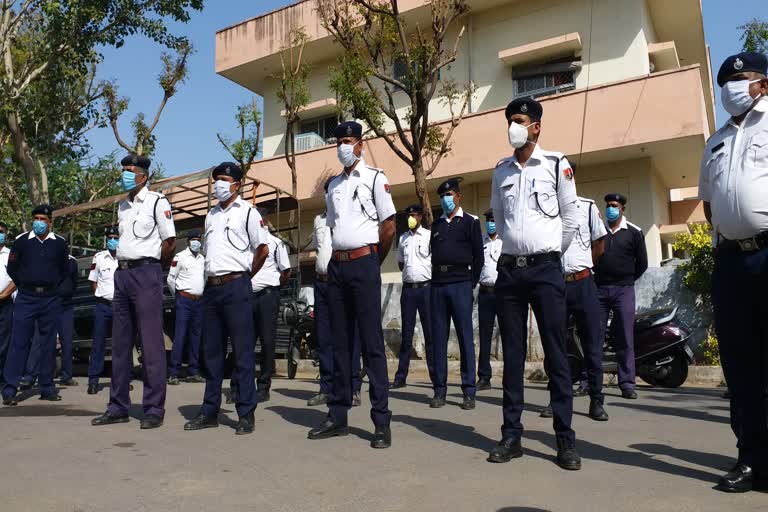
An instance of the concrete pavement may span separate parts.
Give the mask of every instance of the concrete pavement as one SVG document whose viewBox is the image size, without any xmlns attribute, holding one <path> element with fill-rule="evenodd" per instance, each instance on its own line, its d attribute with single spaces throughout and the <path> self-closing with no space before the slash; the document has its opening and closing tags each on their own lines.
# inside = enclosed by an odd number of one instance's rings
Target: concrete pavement
<svg viewBox="0 0 768 512">
<path fill-rule="evenodd" d="M 229 420 L 217 429 L 184 433 L 183 422 L 196 414 L 203 389 L 202 383 L 169 387 L 165 426 L 156 431 L 140 431 L 138 421 L 101 428 L 90 427 L 90 419 L 104 410 L 109 390 L 88 397 L 84 386 L 62 389 L 62 403 L 39 402 L 34 395 L 16 407 L 0 408 L 0 482 L 4 490 L 0 508 L 3 512 L 200 511 L 505 511 L 756 511 L 768 508 L 768 494 L 725 495 L 712 489 L 717 477 L 734 463 L 735 443 L 728 424 L 728 404 L 716 389 L 653 390 L 639 387 L 640 400 L 623 401 L 615 388 L 608 389 L 606 408 L 612 419 L 606 424 L 587 419 L 588 398 L 576 398 L 574 422 L 584 463 L 581 472 L 566 472 L 554 465 L 555 443 L 550 420 L 538 418 L 538 408 L 548 402 L 544 385 L 529 385 L 526 394 L 524 457 L 507 464 L 487 464 L 485 453 L 497 443 L 501 419 L 499 379 L 491 391 L 479 394 L 476 411 L 460 410 L 461 389 L 449 387 L 449 405 L 439 410 L 428 409 L 429 386 L 418 382 L 391 393 L 393 448 L 377 451 L 368 446 L 371 430 L 367 399 L 350 413 L 352 436 L 321 441 L 306 440 L 307 431 L 323 420 L 326 408 L 306 408 L 305 401 L 317 388 L 316 382 L 279 380 L 274 382 L 270 401 L 256 410 L 256 433 L 236 438 L 231 427 L 236 419 L 232 405 L 222 407 Z M 131 398 L 139 402 L 142 388 L 139 382 Z M 142 410 L 137 405 L 132 412 L 138 418 Z"/>
</svg>

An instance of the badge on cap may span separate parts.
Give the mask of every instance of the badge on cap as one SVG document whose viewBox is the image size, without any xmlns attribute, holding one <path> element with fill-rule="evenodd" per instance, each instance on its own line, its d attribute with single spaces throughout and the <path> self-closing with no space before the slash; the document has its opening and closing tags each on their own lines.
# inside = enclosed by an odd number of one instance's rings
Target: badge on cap
<svg viewBox="0 0 768 512">
<path fill-rule="evenodd" d="M 522 113 L 526 113 L 528 112 L 528 108 L 527 104 L 523 104 L 520 109 L 520 110 Z"/>
<path fill-rule="evenodd" d="M 743 69 L 744 65 L 743 61 L 739 58 L 737 58 L 734 63 L 733 66 L 735 70 L 739 70 Z"/>
<path fill-rule="evenodd" d="M 564 177 L 568 180 L 573 180 L 574 176 L 574 173 L 571 167 L 568 167 L 563 170 Z"/>
<path fill-rule="evenodd" d="M 351 136 L 353 134 L 353 130 L 351 126 L 347 126 L 346 131 L 347 136 Z"/>
<path fill-rule="evenodd" d="M 133 156 L 131 160 L 132 164 L 136 165 L 138 162 L 138 158 L 137 156 Z"/>
</svg>

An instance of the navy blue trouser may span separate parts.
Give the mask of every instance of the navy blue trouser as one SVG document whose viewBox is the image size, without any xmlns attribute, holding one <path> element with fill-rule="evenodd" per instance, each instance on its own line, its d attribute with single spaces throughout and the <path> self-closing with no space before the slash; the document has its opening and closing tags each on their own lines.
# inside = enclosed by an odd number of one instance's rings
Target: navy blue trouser
<svg viewBox="0 0 768 512">
<path fill-rule="evenodd" d="M 199 374 L 199 355 L 201 339 L 202 317 L 202 301 L 196 301 L 177 294 L 175 300 L 175 329 L 170 364 L 168 371 L 170 376 L 178 376 L 181 369 L 185 347 L 188 351 L 188 376 L 194 376 Z"/>
<path fill-rule="evenodd" d="M 37 324 L 35 326 L 32 340 L 26 362 L 24 374 L 21 381 L 26 383 L 32 385 L 36 382 L 39 376 L 40 366 L 40 356 L 42 341 Z"/>
<path fill-rule="evenodd" d="M 93 338 L 91 351 L 89 359 L 88 372 L 89 384 L 98 384 L 100 376 L 103 372 L 107 334 L 113 317 L 112 306 L 98 301 L 94 308 Z"/>
<path fill-rule="evenodd" d="M 60 380 L 67 381 L 73 377 L 73 346 L 74 324 L 74 306 L 70 303 L 62 304 L 59 314 L 56 319 L 56 330 L 61 348 L 61 369 Z M 23 380 L 29 383 L 33 383 L 39 377 L 40 363 L 40 357 L 43 341 L 37 327 L 34 332 L 33 339 L 26 365 L 26 369 Z"/>
<path fill-rule="evenodd" d="M 636 376 L 634 342 L 635 300 L 635 290 L 634 286 L 603 285 L 598 287 L 598 297 L 601 310 L 600 339 L 605 339 L 609 312 L 613 311 L 613 318 L 611 327 L 614 338 L 618 371 L 619 387 L 623 390 L 634 390 Z"/>
<path fill-rule="evenodd" d="M 217 416 L 220 409 L 228 340 L 231 340 L 235 361 L 233 376 L 237 383 L 236 408 L 239 417 L 248 416 L 256 407 L 255 366 L 255 347 L 252 308 L 252 293 L 250 277 L 244 276 L 219 286 L 206 286 L 203 296 L 203 333 L 202 352 L 206 377 L 205 393 L 201 413 L 206 416 Z"/>
<path fill-rule="evenodd" d="M 584 369 L 586 373 L 586 382 L 582 382 L 582 387 L 589 390 L 590 398 L 595 399 L 602 399 L 603 373 L 602 363 L 603 359 L 603 338 L 601 338 L 601 324 L 602 312 L 598 299 L 594 278 L 591 276 L 582 280 L 566 283 L 566 299 L 567 307 L 566 319 L 574 318 L 578 335 L 584 352 Z"/>
<path fill-rule="evenodd" d="M 20 380 L 24 372 L 36 325 L 37 323 L 40 333 L 40 371 L 39 380 L 41 396 L 49 396 L 55 394 L 56 390 L 53 381 L 55 365 L 56 335 L 56 322 L 61 306 L 61 299 L 57 297 L 42 297 L 30 295 L 20 290 L 17 296 L 14 309 L 12 336 L 4 368 L 4 376 L 6 385 L 2 392 L 4 397 L 13 397 L 17 392 Z"/>
<path fill-rule="evenodd" d="M 491 358 L 491 348 L 494 326 L 498 313 L 497 302 L 494 292 L 487 291 L 485 292 L 481 289 L 478 295 L 479 348 L 478 367 L 478 378 L 490 381 L 492 377 Z"/>
<path fill-rule="evenodd" d="M 416 313 L 418 312 L 424 336 L 425 343 L 426 361 L 430 378 L 434 384 L 434 373 L 432 352 L 433 348 L 431 318 L 431 291 L 430 286 L 419 288 L 409 288 L 404 284 L 402 289 L 400 301 L 401 311 L 402 333 L 398 369 L 395 376 L 395 380 L 406 381 L 408 376 L 410 360 L 413 344 L 413 338 L 416 322 Z"/>
<path fill-rule="evenodd" d="M 768 250 L 745 253 L 719 250 L 716 255 L 714 271 L 712 277 L 712 295 L 715 325 L 724 375 L 731 393 L 731 425 L 738 442 L 738 459 L 740 463 L 749 465 L 762 476 L 768 476 L 768 403 L 768 323 L 765 319 L 768 306 Z"/>
<path fill-rule="evenodd" d="M 461 358 L 460 365 L 462 388 L 464 395 L 474 399 L 476 392 L 476 365 L 474 345 L 472 317 L 473 297 L 472 283 L 468 280 L 462 282 L 443 284 L 432 283 L 431 303 L 432 311 L 432 334 L 434 346 L 433 355 L 434 359 L 433 363 L 434 373 L 433 387 L 436 396 L 445 397 L 447 389 L 448 366 L 447 355 L 450 323 L 452 318 L 457 335 Z"/>
<path fill-rule="evenodd" d="M 354 348 L 354 332 L 356 324 L 360 334 L 361 346 L 367 356 L 367 373 L 369 380 L 369 393 L 371 404 L 371 418 L 375 426 L 389 426 L 392 412 L 388 409 L 388 382 L 387 365 L 381 321 L 381 279 L 379 258 L 376 252 L 355 260 L 346 262 L 331 261 L 329 265 L 328 299 L 333 337 L 333 390 L 329 404 L 329 419 L 339 425 L 346 425 L 348 412 L 352 405 L 352 372 Z"/>
<path fill-rule="evenodd" d="M 256 293 L 253 298 L 252 312 L 255 331 L 255 338 L 260 340 L 261 346 L 261 357 L 260 370 L 257 380 L 257 386 L 259 390 L 269 391 L 271 387 L 272 377 L 274 371 L 275 345 L 277 333 L 277 325 L 280 303 L 280 292 L 279 287 L 270 287 Z"/>
<path fill-rule="evenodd" d="M 495 289 L 499 313 L 499 322 L 503 348 L 504 369 L 503 374 L 503 424 L 501 431 L 503 438 L 521 439 L 523 432 L 521 417 L 524 406 L 524 372 L 527 349 L 528 313 L 530 304 L 535 315 L 546 359 L 549 378 L 550 403 L 553 411 L 553 425 L 557 438 L 575 441 L 575 434 L 571 427 L 573 404 L 573 393 L 566 349 L 565 322 L 566 312 L 565 281 L 559 262 L 546 262 L 532 267 L 520 268 L 500 266 Z"/>
<path fill-rule="evenodd" d="M 11 338 L 12 331 L 13 313 L 14 305 L 13 300 L 9 298 L 7 300 L 0 302 L 0 383 L 5 382 L 4 375 L 4 367 Z"/>
<path fill-rule="evenodd" d="M 331 323 L 328 299 L 328 282 L 316 281 L 314 285 L 314 325 L 319 363 L 320 385 L 320 393 L 331 396 L 333 389 L 333 333 L 331 329 Z M 358 329 L 356 324 L 354 331 L 353 349 L 351 366 L 352 388 L 355 393 L 361 391 L 362 381 L 360 374 L 361 366 L 360 362 L 361 344 Z"/>
</svg>

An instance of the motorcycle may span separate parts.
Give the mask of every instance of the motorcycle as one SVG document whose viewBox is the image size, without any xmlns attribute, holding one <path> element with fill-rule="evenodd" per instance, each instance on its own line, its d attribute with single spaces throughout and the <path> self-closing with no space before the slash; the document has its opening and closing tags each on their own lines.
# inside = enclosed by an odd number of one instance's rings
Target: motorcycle
<svg viewBox="0 0 768 512">
<path fill-rule="evenodd" d="M 311 358 L 314 367 L 319 367 L 319 359 L 317 351 L 317 345 L 314 332 L 314 307 L 304 302 L 297 301 L 284 304 L 282 314 L 283 322 L 290 327 L 289 345 L 287 357 L 288 361 L 288 374 L 291 379 L 295 377 L 299 361 L 303 358 Z"/>
<path fill-rule="evenodd" d="M 666 388 L 678 388 L 687 380 L 689 365 L 694 362 L 693 352 L 689 345 L 690 329 L 677 318 L 678 307 L 660 310 L 637 315 L 634 324 L 634 344 L 637 375 L 649 385 Z M 570 321 L 568 331 L 568 354 L 573 384 L 580 382 L 584 366 L 584 354 L 583 347 L 575 326 Z M 615 344 L 616 337 L 612 328 L 612 320 L 610 317 L 604 342 L 603 367 L 604 373 L 617 374 L 618 368 Z"/>
</svg>

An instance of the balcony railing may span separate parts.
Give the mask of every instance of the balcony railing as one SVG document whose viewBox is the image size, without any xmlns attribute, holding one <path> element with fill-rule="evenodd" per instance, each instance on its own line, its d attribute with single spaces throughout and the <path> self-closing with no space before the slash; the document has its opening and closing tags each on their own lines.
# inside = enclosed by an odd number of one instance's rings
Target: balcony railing
<svg viewBox="0 0 768 512">
<path fill-rule="evenodd" d="M 324 139 L 316 133 L 312 132 L 296 136 L 295 140 L 296 152 L 301 152 L 328 145 L 325 139 Z"/>
</svg>

